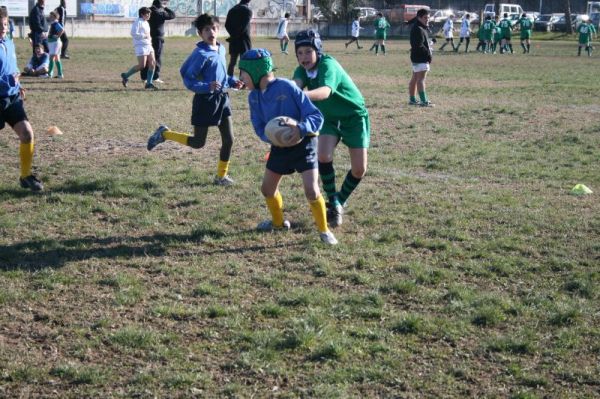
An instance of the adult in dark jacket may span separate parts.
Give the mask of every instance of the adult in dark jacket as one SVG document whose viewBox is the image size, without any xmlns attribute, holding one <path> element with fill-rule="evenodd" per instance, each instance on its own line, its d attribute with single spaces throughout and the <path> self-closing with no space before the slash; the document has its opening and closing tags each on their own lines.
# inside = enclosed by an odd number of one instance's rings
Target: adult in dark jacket
<svg viewBox="0 0 600 399">
<path fill-rule="evenodd" d="M 29 25 L 31 32 L 32 48 L 34 49 L 36 45 L 40 43 L 43 44 L 45 52 L 49 52 L 47 39 L 48 33 L 48 24 L 44 15 L 45 0 L 38 0 L 34 7 L 31 10 L 29 14 Z"/>
<path fill-rule="evenodd" d="M 248 4 L 249 4 L 250 0 L 240 0 L 240 2 L 229 10 L 226 18 L 225 27 L 229 35 L 228 41 L 229 45 L 230 62 L 228 66 L 228 75 L 233 76 L 238 57 L 251 48 L 250 27 L 250 22 L 252 18 L 252 12 Z"/>
<path fill-rule="evenodd" d="M 165 21 L 174 19 L 176 17 L 175 12 L 168 8 L 163 6 L 163 1 L 161 0 L 154 0 L 152 6 L 150 7 L 151 13 L 150 18 L 148 22 L 150 26 L 150 33 L 156 61 L 155 70 L 153 78 L 153 81 L 159 83 L 163 83 L 160 78 L 161 58 L 164 45 L 164 37 L 165 33 L 164 28 Z M 146 66 L 140 73 L 142 80 L 146 80 L 148 68 Z M 164 2 L 165 4 L 168 0 Z"/>
<path fill-rule="evenodd" d="M 69 59 L 70 57 L 67 51 L 68 46 L 69 42 L 66 31 L 67 12 L 66 9 L 66 0 L 60 0 L 60 4 L 55 10 L 58 15 L 58 21 L 63 27 L 63 33 L 60 37 L 62 44 L 61 55 L 61 59 Z"/>
<path fill-rule="evenodd" d="M 430 64 L 432 61 L 432 55 L 428 30 L 429 11 L 426 9 L 420 9 L 415 20 L 410 32 L 410 43 L 411 47 L 410 56 L 413 72 L 412 77 L 409 83 L 409 104 L 430 107 L 434 106 L 429 100 L 426 93 L 425 85 L 425 81 L 427 73 L 430 69 Z M 416 100 L 417 90 L 420 98 L 420 102 Z"/>
</svg>

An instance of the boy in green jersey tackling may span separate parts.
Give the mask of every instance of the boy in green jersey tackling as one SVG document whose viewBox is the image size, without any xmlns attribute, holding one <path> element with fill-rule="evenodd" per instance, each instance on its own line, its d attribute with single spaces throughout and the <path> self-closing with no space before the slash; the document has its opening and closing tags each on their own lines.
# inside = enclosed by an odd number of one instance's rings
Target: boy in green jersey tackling
<svg viewBox="0 0 600 399">
<path fill-rule="evenodd" d="M 297 33 L 295 41 L 295 51 L 299 65 L 295 70 L 293 78 L 298 86 L 302 89 L 306 88 L 306 94 L 324 116 L 324 124 L 320 132 L 318 144 L 318 158 L 319 174 L 328 199 L 328 222 L 331 227 L 339 226 L 342 222 L 343 206 L 366 173 L 367 163 L 367 151 L 370 141 L 370 128 L 369 115 L 362 95 L 350 77 L 336 60 L 322 51 L 322 44 L 318 32 L 311 29 Z M 340 140 L 349 148 L 351 167 L 346 176 L 340 190 L 336 192 L 335 173 L 333 162 L 333 154 Z"/>
</svg>

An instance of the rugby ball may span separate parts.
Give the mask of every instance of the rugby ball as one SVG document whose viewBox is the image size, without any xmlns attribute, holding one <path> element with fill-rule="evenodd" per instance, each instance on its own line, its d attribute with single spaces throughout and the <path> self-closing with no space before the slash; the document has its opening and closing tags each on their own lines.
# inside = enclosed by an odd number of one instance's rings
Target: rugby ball
<svg viewBox="0 0 600 399">
<path fill-rule="evenodd" d="M 291 127 L 298 125 L 297 121 L 292 118 L 285 116 L 278 116 L 268 122 L 265 128 L 265 134 L 269 140 L 274 146 L 281 147 L 290 147 L 298 144 L 302 140 L 299 134 Z"/>
</svg>

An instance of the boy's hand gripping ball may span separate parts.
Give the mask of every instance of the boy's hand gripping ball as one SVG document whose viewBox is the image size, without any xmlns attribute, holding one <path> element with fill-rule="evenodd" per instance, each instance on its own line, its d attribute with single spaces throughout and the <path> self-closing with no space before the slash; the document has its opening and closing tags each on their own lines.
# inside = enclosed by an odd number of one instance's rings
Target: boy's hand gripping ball
<svg viewBox="0 0 600 399">
<path fill-rule="evenodd" d="M 296 127 L 298 123 L 294 119 L 286 116 L 278 116 L 269 121 L 265 128 L 265 133 L 267 137 L 274 146 L 283 147 L 290 147 L 298 144 L 302 139 L 300 136 L 299 131 Z"/>
</svg>

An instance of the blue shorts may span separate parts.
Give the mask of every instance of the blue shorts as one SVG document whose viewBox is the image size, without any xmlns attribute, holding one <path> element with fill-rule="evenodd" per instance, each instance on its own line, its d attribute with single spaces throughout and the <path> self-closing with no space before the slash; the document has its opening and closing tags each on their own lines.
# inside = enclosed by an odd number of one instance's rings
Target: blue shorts
<svg viewBox="0 0 600 399">
<path fill-rule="evenodd" d="M 227 93 L 219 92 L 203 94 L 195 94 L 193 98 L 193 102 L 191 122 L 192 126 L 219 126 L 224 118 L 231 116 L 231 112 L 229 96 Z"/>
<path fill-rule="evenodd" d="M 21 98 L 20 93 L 9 97 L 0 98 L 0 129 L 4 128 L 7 122 L 12 128 L 19 122 L 23 121 L 28 120 L 26 113 L 23 106 L 23 102 Z"/>
<path fill-rule="evenodd" d="M 317 136 L 307 136 L 298 144 L 291 147 L 281 147 L 271 146 L 270 154 L 266 166 L 266 168 L 275 173 L 282 175 L 287 175 L 296 172 L 301 173 L 307 170 L 318 169 L 317 147 L 318 141 Z"/>
</svg>

